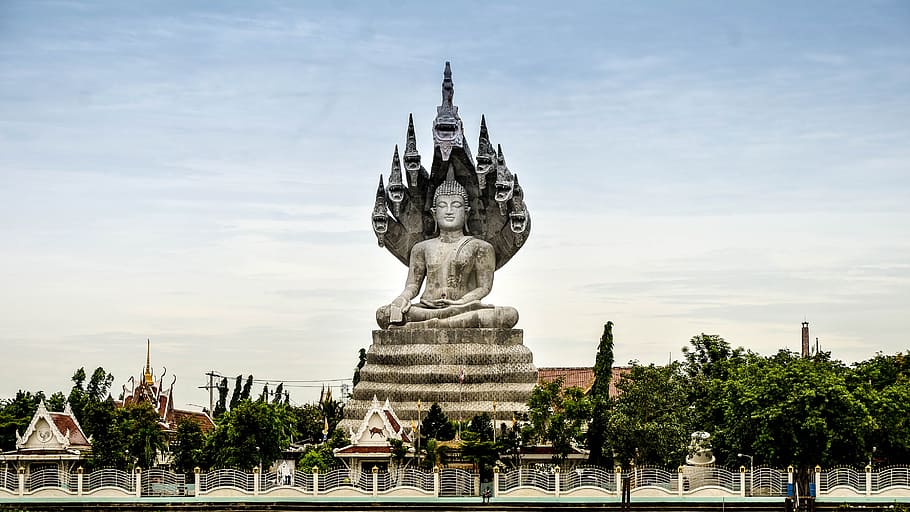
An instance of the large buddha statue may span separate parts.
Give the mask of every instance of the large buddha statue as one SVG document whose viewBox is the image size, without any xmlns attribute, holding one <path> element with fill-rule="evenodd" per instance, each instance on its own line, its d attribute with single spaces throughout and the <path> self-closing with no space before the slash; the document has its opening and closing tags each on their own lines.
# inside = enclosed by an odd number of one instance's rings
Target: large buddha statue
<svg viewBox="0 0 910 512">
<path fill-rule="evenodd" d="M 438 230 L 438 236 L 416 243 L 410 252 L 408 277 L 403 291 L 392 303 L 377 309 L 377 322 L 382 329 L 399 326 L 413 328 L 478 327 L 511 328 L 518 322 L 518 311 L 510 307 L 495 307 L 481 302 L 491 291 L 496 264 L 494 247 L 489 243 L 464 233 L 469 209 L 468 193 L 450 174 L 447 179 L 436 188 L 430 210 Z M 424 291 L 417 303 L 411 303 L 425 283 Z"/>
<path fill-rule="evenodd" d="M 519 314 L 514 307 L 497 307 L 484 303 L 492 289 L 494 274 L 522 248 L 530 235 L 531 222 L 517 174 L 508 170 L 502 148 L 491 142 L 485 119 L 482 115 L 476 152 L 469 148 L 457 106 L 453 104 L 454 88 L 450 66 L 446 63 L 442 85 L 442 100 L 432 124 L 432 162 L 428 169 L 422 165 L 412 115 L 408 121 L 406 143 L 401 154 L 395 145 L 389 175 L 380 175 L 370 222 L 379 244 L 408 268 L 404 289 L 388 304 L 378 308 L 376 316 L 380 328 L 372 331 L 372 341 L 349 402 L 345 405 L 345 427 L 360 427 L 374 400 L 388 399 L 404 424 L 421 421 L 421 403 L 438 402 L 450 417 L 469 418 L 493 410 L 496 421 L 507 421 L 528 411 L 526 405 L 538 378 L 531 351 L 523 343 L 523 330 L 515 328 Z"/>
<path fill-rule="evenodd" d="M 518 313 L 514 308 L 490 306 L 481 302 L 491 291 L 494 273 L 522 247 L 530 231 L 530 219 L 524 201 L 524 195 L 516 175 L 508 171 L 501 147 L 495 149 L 490 141 L 485 119 L 481 120 L 479 145 L 475 161 L 464 136 L 462 121 L 453 100 L 454 89 L 450 66 L 446 63 L 442 88 L 442 101 L 433 124 L 433 159 L 430 173 L 423 167 L 417 147 L 413 118 L 409 118 L 403 170 L 396 145 L 387 190 L 381 175 L 372 217 L 373 228 L 379 242 L 409 268 L 405 289 L 391 303 L 378 309 L 377 322 L 382 329 L 393 327 L 422 328 L 512 328 L 517 323 Z M 418 302 L 412 302 L 422 288 L 423 292 Z"/>
</svg>

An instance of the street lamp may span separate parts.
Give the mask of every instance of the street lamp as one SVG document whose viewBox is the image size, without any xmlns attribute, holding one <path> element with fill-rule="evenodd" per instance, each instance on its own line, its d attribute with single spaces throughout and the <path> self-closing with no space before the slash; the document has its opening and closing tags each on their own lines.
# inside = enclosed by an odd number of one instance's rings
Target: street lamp
<svg viewBox="0 0 910 512">
<path fill-rule="evenodd" d="M 417 446 L 417 464 L 419 468 L 421 458 L 420 457 L 420 448 L 421 426 L 421 401 L 419 398 L 417 402 L 418 415 L 418 419 L 416 428 L 417 440 L 416 444 Z"/>
<path fill-rule="evenodd" d="M 753 456 L 748 454 L 738 453 L 736 457 L 743 458 L 748 458 L 750 462 L 750 472 L 749 483 L 750 495 L 752 494 L 751 490 L 752 490 L 754 482 L 754 475 Z"/>
</svg>

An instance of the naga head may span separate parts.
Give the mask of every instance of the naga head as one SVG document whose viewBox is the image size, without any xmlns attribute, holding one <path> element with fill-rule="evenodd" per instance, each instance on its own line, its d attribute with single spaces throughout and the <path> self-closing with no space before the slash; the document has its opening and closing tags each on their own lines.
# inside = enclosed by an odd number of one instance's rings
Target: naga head
<svg viewBox="0 0 910 512">
<path fill-rule="evenodd" d="M 402 178 L 401 167 L 399 157 L 398 148 L 396 144 L 395 148 L 391 170 L 390 181 L 388 188 L 388 197 L 396 208 L 404 200 L 406 187 L 403 185 Z"/>
<path fill-rule="evenodd" d="M 495 200 L 501 204 L 510 200 L 513 196 L 515 184 L 513 175 L 506 166 L 501 146 L 498 146 L 496 164 Z"/>
<path fill-rule="evenodd" d="M 383 245 L 383 240 L 382 235 L 386 233 L 388 229 L 388 215 L 382 176 L 380 174 L 380 179 L 373 211 L 372 216 L 372 224 L 374 232 L 379 236 L 379 241 L 380 245 Z"/>
<path fill-rule="evenodd" d="M 497 159 L 496 152 L 489 139 L 487 127 L 485 121 L 485 116 L 482 116 L 481 123 L 480 134 L 476 159 L 476 170 L 481 188 L 485 188 L 486 179 L 486 175 L 494 171 L 496 167 Z"/>
<path fill-rule="evenodd" d="M 403 158 L 405 170 L 408 172 L 409 184 L 413 187 L 416 183 L 417 176 L 421 165 L 421 160 L 420 155 L 417 149 L 415 132 L 413 122 L 413 116 L 409 114 L 409 123 L 407 133 L 407 140 L 406 147 Z"/>
<path fill-rule="evenodd" d="M 518 183 L 517 174 L 514 178 L 514 191 L 511 199 L 512 207 L 509 214 L 510 224 L 510 228 L 513 233 L 520 234 L 524 233 L 527 229 L 528 225 L 528 214 L 527 209 L 523 200 L 523 191 Z"/>
</svg>

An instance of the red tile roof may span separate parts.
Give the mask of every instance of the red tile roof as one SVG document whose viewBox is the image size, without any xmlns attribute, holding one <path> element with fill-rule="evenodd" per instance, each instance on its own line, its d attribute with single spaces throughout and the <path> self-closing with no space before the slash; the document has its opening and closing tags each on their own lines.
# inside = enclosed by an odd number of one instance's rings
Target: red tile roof
<svg viewBox="0 0 910 512">
<path fill-rule="evenodd" d="M 338 455 L 353 454 L 387 454 L 391 453 L 391 449 L 389 445 L 358 446 L 351 445 L 334 452 Z"/>
<path fill-rule="evenodd" d="M 57 429 L 61 434 L 66 435 L 69 431 L 69 437 L 70 445 L 74 447 L 83 446 L 89 446 L 90 444 L 81 428 L 77 424 L 73 417 L 67 414 L 51 412 L 50 415 Z"/>
<path fill-rule="evenodd" d="M 549 368 L 538 368 L 538 384 L 545 382 L 551 382 L 559 378 L 563 378 L 563 388 L 572 387 L 578 387 L 588 392 L 594 384 L 594 371 L 593 367 L 553 367 Z M 615 385 L 621 380 L 623 375 L 627 375 L 631 370 L 630 367 L 613 367 L 609 392 L 611 397 L 618 397 L 618 390 Z"/>
</svg>

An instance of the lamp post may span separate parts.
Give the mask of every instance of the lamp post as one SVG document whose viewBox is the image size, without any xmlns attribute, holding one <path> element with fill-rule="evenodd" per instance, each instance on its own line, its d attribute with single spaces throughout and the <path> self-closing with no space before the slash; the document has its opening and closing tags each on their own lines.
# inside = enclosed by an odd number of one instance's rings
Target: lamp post
<svg viewBox="0 0 910 512">
<path fill-rule="evenodd" d="M 750 462 L 749 485 L 749 495 L 751 496 L 752 492 L 754 473 L 753 456 L 748 454 L 738 453 L 736 457 L 743 458 L 748 458 Z"/>
<path fill-rule="evenodd" d="M 496 439 L 496 402 L 494 399 L 492 404 L 493 418 L 492 424 L 493 436 L 493 442 L 495 445 Z"/>
<path fill-rule="evenodd" d="M 418 419 L 416 428 L 417 442 L 417 464 L 419 468 L 421 458 L 420 457 L 420 448 L 421 426 L 421 401 L 419 398 L 417 402 L 418 415 Z"/>
</svg>

